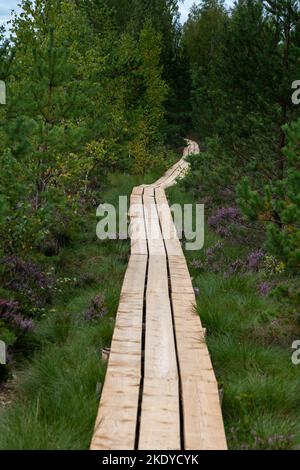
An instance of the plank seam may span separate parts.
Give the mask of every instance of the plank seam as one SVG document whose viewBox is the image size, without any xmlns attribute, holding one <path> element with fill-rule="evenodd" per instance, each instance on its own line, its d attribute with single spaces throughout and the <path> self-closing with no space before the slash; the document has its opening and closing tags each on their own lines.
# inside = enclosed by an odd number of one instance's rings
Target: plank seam
<svg viewBox="0 0 300 470">
<path fill-rule="evenodd" d="M 158 217 L 160 228 L 162 234 L 163 242 L 165 250 L 167 267 L 168 281 L 168 288 L 170 305 L 171 311 L 173 331 L 175 350 L 176 359 L 178 374 L 178 381 L 179 403 L 179 413 L 180 435 L 180 440 L 181 450 L 185 450 L 184 435 L 184 417 L 183 413 L 182 392 L 181 373 L 180 366 L 178 348 L 177 344 L 177 340 L 175 326 L 174 312 L 172 299 L 171 282 L 169 261 L 168 254 L 166 246 L 165 239 L 163 235 L 162 226 L 157 204 L 156 195 L 156 188 L 155 190 L 154 197 L 156 209 Z"/>
<path fill-rule="evenodd" d="M 149 260 L 149 248 L 148 239 L 146 235 L 147 257 L 147 261 L 145 279 L 144 289 L 143 308 L 142 333 L 141 346 L 141 377 L 140 382 L 139 397 L 137 413 L 137 420 L 135 441 L 135 445 L 134 450 L 137 451 L 139 447 L 140 430 L 141 418 L 142 406 L 144 386 L 145 372 L 145 352 L 146 330 L 146 295 L 148 282 Z M 143 211 L 144 218 L 145 234 L 146 232 L 145 212 L 144 199 L 144 189 L 143 187 L 142 197 Z"/>
</svg>

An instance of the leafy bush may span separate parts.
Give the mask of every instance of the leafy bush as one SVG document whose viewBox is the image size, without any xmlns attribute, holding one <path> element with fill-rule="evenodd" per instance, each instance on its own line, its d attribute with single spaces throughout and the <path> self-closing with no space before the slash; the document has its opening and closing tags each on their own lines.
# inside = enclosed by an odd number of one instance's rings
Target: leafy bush
<svg viewBox="0 0 300 470">
<path fill-rule="evenodd" d="M 3 365 L 0 365 L 0 383 L 8 378 L 10 373 L 10 363 L 11 353 L 17 350 L 21 350 L 26 354 L 30 341 L 30 334 L 35 330 L 35 324 L 33 320 L 21 314 L 19 303 L 6 300 L 7 299 L 0 299 L 0 339 L 5 343 L 7 351 L 7 364 Z"/>
<path fill-rule="evenodd" d="M 252 189 L 249 179 L 245 178 L 238 187 L 239 203 L 245 215 L 252 219 L 258 219 L 267 225 L 267 246 L 270 252 L 281 259 L 290 268 L 296 271 L 300 271 L 300 229 L 299 225 L 300 215 L 300 200 L 299 196 L 300 178 L 300 155 L 299 150 L 300 120 L 285 128 L 288 139 L 288 143 L 284 150 L 286 165 L 285 174 L 283 178 L 273 181 L 266 185 L 263 192 L 258 189 Z"/>
<path fill-rule="evenodd" d="M 14 292 L 16 297 L 21 304 L 24 312 L 29 312 L 32 307 L 40 308 L 52 303 L 55 285 L 55 280 L 52 272 L 45 273 L 37 262 L 29 260 L 25 260 L 17 256 L 11 256 L 3 259 L 2 262 L 2 271 L 1 276 L 4 287 L 10 291 Z"/>
<path fill-rule="evenodd" d="M 33 320 L 25 317 L 20 314 L 20 310 L 18 302 L 11 302 L 0 298 L 0 319 L 12 329 L 18 332 L 22 332 L 33 331 L 35 326 Z"/>
</svg>

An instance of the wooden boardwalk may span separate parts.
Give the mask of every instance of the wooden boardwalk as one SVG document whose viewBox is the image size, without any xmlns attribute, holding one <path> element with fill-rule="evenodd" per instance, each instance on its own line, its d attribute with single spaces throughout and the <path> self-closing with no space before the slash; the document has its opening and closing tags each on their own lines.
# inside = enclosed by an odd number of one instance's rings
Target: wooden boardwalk
<svg viewBox="0 0 300 470">
<path fill-rule="evenodd" d="M 204 331 L 199 317 L 195 311 L 195 295 L 185 258 L 174 225 L 164 189 L 174 184 L 177 178 L 187 170 L 188 164 L 183 157 L 191 153 L 199 153 L 199 145 L 187 140 L 188 145 L 181 160 L 170 169 L 154 184 L 135 188 L 132 193 L 130 210 L 131 226 L 131 254 L 122 290 L 111 347 L 107 371 L 91 446 L 91 450 L 216 450 L 223 450 L 227 448 L 217 384 L 205 340 Z"/>
</svg>

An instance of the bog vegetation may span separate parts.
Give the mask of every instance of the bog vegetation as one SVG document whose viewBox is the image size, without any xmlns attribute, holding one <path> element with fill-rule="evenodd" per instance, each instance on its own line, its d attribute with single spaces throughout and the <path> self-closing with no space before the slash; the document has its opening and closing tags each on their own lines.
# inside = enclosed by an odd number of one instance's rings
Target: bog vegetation
<svg viewBox="0 0 300 470">
<path fill-rule="evenodd" d="M 300 108 L 292 102 L 293 82 L 300 79 L 300 2 L 296 0 L 238 0 L 230 11 L 222 0 L 202 0 L 192 8 L 186 25 L 179 24 L 178 0 L 22 0 L 22 13 L 13 17 L 9 41 L 3 28 L 0 34 L 0 80 L 6 81 L 6 105 L 0 105 L 0 339 L 7 344 L 7 365 L 0 365 L 0 383 L 13 384 L 14 404 L 0 414 L 0 448 L 87 448 L 97 408 L 96 384 L 103 380 L 104 368 L 99 353 L 101 346 L 109 346 L 121 283 L 129 250 L 126 242 L 100 242 L 95 238 L 96 208 L 101 202 L 115 202 L 118 195 L 129 194 L 134 184 L 150 181 L 170 166 L 187 135 L 200 141 L 202 153 L 190 158 L 191 170 L 180 186 L 169 193 L 176 202 L 205 202 L 207 219 L 206 247 L 203 253 L 187 253 L 199 296 L 199 311 L 208 330 L 208 342 L 224 398 L 223 411 L 230 448 L 295 448 L 300 442 L 298 369 L 290 361 L 292 340 L 300 339 L 299 292 L 300 249 Z M 85 406 L 78 410 L 78 401 Z"/>
</svg>

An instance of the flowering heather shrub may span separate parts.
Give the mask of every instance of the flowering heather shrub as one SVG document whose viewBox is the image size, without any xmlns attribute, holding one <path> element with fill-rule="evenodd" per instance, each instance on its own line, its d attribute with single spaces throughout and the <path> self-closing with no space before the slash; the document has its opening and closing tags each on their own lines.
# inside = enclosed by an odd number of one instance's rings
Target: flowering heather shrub
<svg viewBox="0 0 300 470">
<path fill-rule="evenodd" d="M 243 229 L 241 214 L 237 208 L 232 207 L 226 208 L 224 207 L 217 210 L 217 212 L 208 219 L 208 223 L 210 227 L 216 231 L 222 238 L 228 238 L 236 233 L 236 229 Z"/>
<path fill-rule="evenodd" d="M 258 250 L 251 252 L 248 256 L 247 260 L 247 264 L 249 269 L 254 271 L 258 271 L 262 266 L 263 262 L 265 258 L 265 253 L 262 251 L 264 250 Z"/>
<path fill-rule="evenodd" d="M 227 270 L 224 274 L 225 277 L 229 277 L 235 274 L 244 270 L 245 268 L 245 264 L 241 259 L 237 259 L 233 262 L 232 262 Z"/>
<path fill-rule="evenodd" d="M 206 257 L 212 259 L 210 258 L 215 258 L 215 257 L 220 255 L 220 251 L 224 248 L 224 244 L 220 241 L 219 240 L 216 244 L 206 250 Z"/>
<path fill-rule="evenodd" d="M 260 284 L 259 283 L 258 290 L 259 294 L 263 297 L 264 297 L 268 296 L 271 291 L 272 287 L 272 286 L 269 282 L 265 281 Z"/>
<path fill-rule="evenodd" d="M 254 430 L 252 433 L 254 441 L 251 449 L 258 450 L 286 450 L 291 448 L 293 441 L 293 435 L 284 435 L 278 434 L 267 437 L 262 437 L 258 435 Z M 249 445 L 245 444 L 241 446 L 241 450 L 251 450 Z"/>
<path fill-rule="evenodd" d="M 213 201 L 212 197 L 208 196 L 204 196 L 206 197 L 201 198 L 201 203 L 205 205 L 206 206 L 212 206 L 213 202 Z"/>
<path fill-rule="evenodd" d="M 3 283 L 5 288 L 15 292 L 23 307 L 24 304 L 35 307 L 41 307 L 52 302 L 55 280 L 52 274 L 43 272 L 38 264 L 31 261 L 24 260 L 16 256 L 10 256 L 3 260 L 4 269 L 3 276 Z"/>
<path fill-rule="evenodd" d="M 201 260 L 195 259 L 191 262 L 191 266 L 196 270 L 200 270 L 204 265 Z"/>
<path fill-rule="evenodd" d="M 11 366 L 14 348 L 21 345 L 27 337 L 27 333 L 31 332 L 35 329 L 35 325 L 32 319 L 25 318 L 20 314 L 18 302 L 15 302 L 4 299 L 0 299 L 0 337 L 5 343 L 7 348 L 6 361 L 6 365 L 0 365 L 0 384 L 8 379 L 10 375 Z"/>
<path fill-rule="evenodd" d="M 89 322 L 96 322 L 98 321 L 105 316 L 108 312 L 108 310 L 105 304 L 105 301 L 102 295 L 97 295 L 92 299 L 90 304 L 84 315 L 85 320 Z"/>
<path fill-rule="evenodd" d="M 263 436 L 259 434 L 256 430 L 250 430 L 249 432 L 250 442 L 243 442 L 238 434 L 236 429 L 232 427 L 230 430 L 230 436 L 234 444 L 234 447 L 243 450 L 291 450 L 293 445 L 294 435 L 291 433 L 284 434 L 280 434 L 280 433 L 267 436 Z"/>
<path fill-rule="evenodd" d="M 204 259 L 203 263 L 200 259 L 194 259 L 191 264 L 194 269 L 198 270 L 202 269 L 208 272 L 221 272 L 224 268 L 224 264 L 226 264 L 226 260 L 223 251 L 224 245 L 220 240 L 216 244 L 206 250 Z"/>
<path fill-rule="evenodd" d="M 216 213 L 214 215 L 210 217 L 208 222 L 211 227 L 215 228 L 223 221 L 231 222 L 234 221 L 240 220 L 240 214 L 238 209 L 236 208 L 223 208 L 225 207 L 218 209 Z"/>
<path fill-rule="evenodd" d="M 8 301 L 4 299 L 0 299 L 0 320 L 4 321 L 4 323 L 14 330 L 17 330 L 22 332 L 29 331 L 33 331 L 35 327 L 34 321 L 31 319 L 25 318 L 20 314 L 18 302 Z"/>
<path fill-rule="evenodd" d="M 228 262 L 224 250 L 224 246 L 223 242 L 219 241 L 216 244 L 206 250 L 205 254 L 206 270 L 212 272 L 216 273 L 223 272 Z"/>
</svg>

